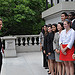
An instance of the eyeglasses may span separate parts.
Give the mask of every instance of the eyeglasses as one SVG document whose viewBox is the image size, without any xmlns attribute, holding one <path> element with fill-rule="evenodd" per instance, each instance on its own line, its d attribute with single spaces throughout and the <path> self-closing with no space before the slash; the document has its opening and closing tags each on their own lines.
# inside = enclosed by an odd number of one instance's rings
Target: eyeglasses
<svg viewBox="0 0 75 75">
<path fill-rule="evenodd" d="M 51 27 L 54 28 L 56 27 Z"/>
<path fill-rule="evenodd" d="M 73 15 L 69 15 L 67 16 L 71 16 Z"/>
</svg>

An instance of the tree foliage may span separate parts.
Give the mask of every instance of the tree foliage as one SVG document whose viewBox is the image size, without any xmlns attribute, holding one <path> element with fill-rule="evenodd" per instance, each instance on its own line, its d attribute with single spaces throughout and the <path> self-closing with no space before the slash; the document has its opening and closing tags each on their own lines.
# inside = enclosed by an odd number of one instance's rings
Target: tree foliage
<svg viewBox="0 0 75 75">
<path fill-rule="evenodd" d="M 46 3 L 45 2 L 47 1 L 44 0 L 0 0 L 0 17 L 2 18 L 3 22 L 2 34 L 5 35 L 17 35 L 21 34 L 19 35 L 24 34 L 31 34 L 29 35 L 34 34 L 38 34 L 40 32 L 41 26 L 45 24 L 44 20 L 41 18 L 41 13 L 45 10 L 46 6 L 45 7 Z"/>
</svg>

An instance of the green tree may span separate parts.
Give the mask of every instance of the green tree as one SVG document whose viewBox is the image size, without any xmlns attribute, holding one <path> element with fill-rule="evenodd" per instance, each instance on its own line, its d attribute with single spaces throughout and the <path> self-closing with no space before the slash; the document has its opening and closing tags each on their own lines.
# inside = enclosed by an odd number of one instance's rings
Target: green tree
<svg viewBox="0 0 75 75">
<path fill-rule="evenodd" d="M 5 35 L 17 35 L 21 34 L 19 35 L 24 34 L 38 34 L 40 32 L 41 26 L 43 26 L 45 23 L 43 19 L 41 18 L 41 14 L 45 9 L 46 8 L 45 5 L 45 3 L 46 5 L 45 0 L 0 0 L 0 17 L 2 17 L 3 21 L 3 25 L 2 34 Z"/>
</svg>

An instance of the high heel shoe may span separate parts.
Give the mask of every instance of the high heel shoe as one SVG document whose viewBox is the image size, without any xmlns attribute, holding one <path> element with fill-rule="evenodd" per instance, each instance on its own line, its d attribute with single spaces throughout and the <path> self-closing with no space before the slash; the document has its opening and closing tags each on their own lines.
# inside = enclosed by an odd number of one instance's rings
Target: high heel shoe
<svg viewBox="0 0 75 75">
<path fill-rule="evenodd" d="M 48 74 L 51 74 L 51 72 L 48 72 Z"/>
</svg>

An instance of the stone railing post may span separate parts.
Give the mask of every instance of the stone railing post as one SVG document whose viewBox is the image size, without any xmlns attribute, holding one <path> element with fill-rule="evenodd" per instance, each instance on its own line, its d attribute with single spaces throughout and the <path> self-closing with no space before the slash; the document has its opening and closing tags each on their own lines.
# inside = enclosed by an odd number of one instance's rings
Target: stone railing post
<svg viewBox="0 0 75 75">
<path fill-rule="evenodd" d="M 36 40 L 36 36 L 33 38 L 35 38 L 34 42 L 36 46 L 37 41 Z"/>
<path fill-rule="evenodd" d="M 27 46 L 28 41 L 27 43 L 27 37 L 25 37 L 25 43 Z"/>
<path fill-rule="evenodd" d="M 32 37 L 30 35 L 29 45 L 32 45 Z"/>
<path fill-rule="evenodd" d="M 18 37 L 16 40 L 16 46 L 18 46 Z"/>
<path fill-rule="evenodd" d="M 16 37 L 8 36 L 7 37 L 3 37 L 0 39 L 5 40 L 5 48 L 4 53 L 4 57 L 16 57 L 16 52 L 15 41 Z"/>
<path fill-rule="evenodd" d="M 21 37 L 20 40 L 21 38 L 21 43 L 20 41 L 21 45 L 22 46 L 23 46 L 23 42 Z"/>
</svg>

